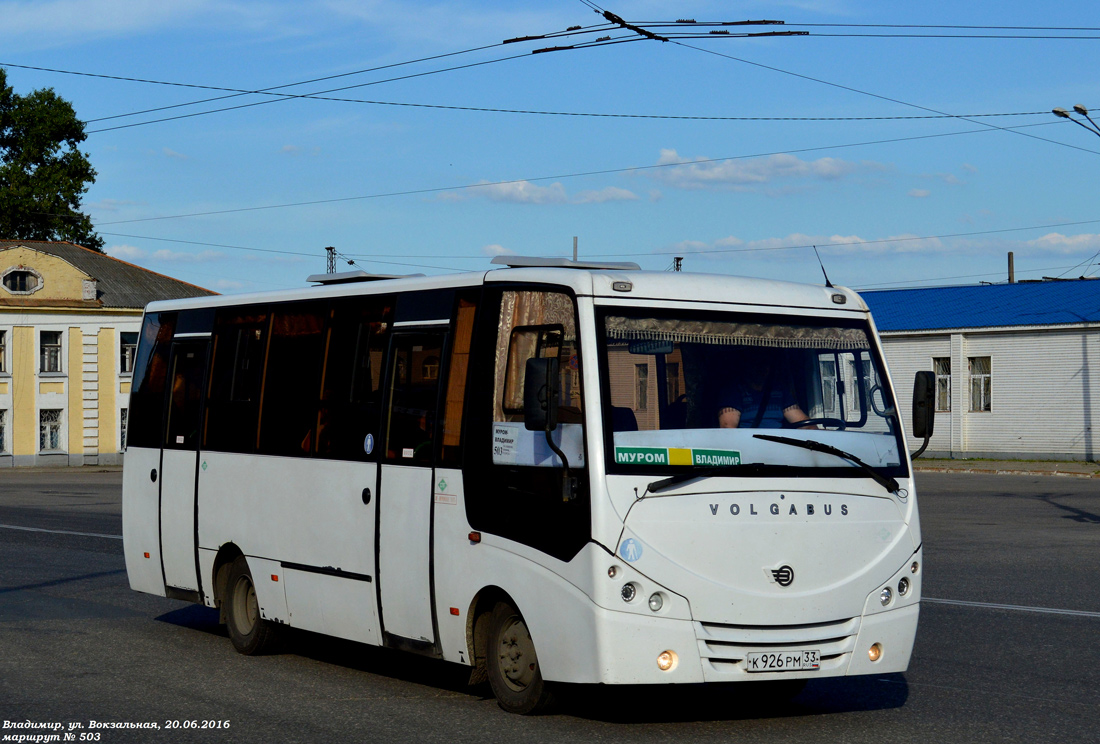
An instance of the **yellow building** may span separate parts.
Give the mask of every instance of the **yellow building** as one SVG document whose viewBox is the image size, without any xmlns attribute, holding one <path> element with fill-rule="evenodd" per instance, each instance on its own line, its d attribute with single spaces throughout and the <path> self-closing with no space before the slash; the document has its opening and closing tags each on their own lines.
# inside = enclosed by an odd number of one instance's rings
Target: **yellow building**
<svg viewBox="0 0 1100 744">
<path fill-rule="evenodd" d="M 125 442 L 128 402 L 136 345 L 144 305 L 155 300 L 216 294 L 67 242 L 0 241 L 0 467 L 120 464 Z"/>
</svg>

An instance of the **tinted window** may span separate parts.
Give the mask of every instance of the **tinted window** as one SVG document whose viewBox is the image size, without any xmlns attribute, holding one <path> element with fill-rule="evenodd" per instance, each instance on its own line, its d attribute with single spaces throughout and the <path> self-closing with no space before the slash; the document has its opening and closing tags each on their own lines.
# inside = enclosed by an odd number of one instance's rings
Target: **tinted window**
<svg viewBox="0 0 1100 744">
<path fill-rule="evenodd" d="M 324 302 L 307 302 L 274 306 L 263 388 L 263 403 L 260 413 L 259 451 L 264 454 L 295 456 L 310 456 L 313 451 L 318 421 L 318 410 L 326 307 Z"/>
<path fill-rule="evenodd" d="M 367 435 L 378 439 L 381 408 L 383 361 L 392 323 L 393 297 L 353 297 L 334 301 L 328 308 L 328 324 L 325 331 L 321 394 L 318 410 L 317 456 L 336 459 L 362 460 L 377 457 L 375 448 L 368 454 L 365 445 Z"/>
<path fill-rule="evenodd" d="M 232 452 L 250 453 L 255 451 L 262 385 L 264 357 L 269 333 L 270 315 L 264 306 L 219 309 L 214 330 L 213 355 L 204 438 L 204 448 Z"/>
<path fill-rule="evenodd" d="M 168 373 L 168 359 L 170 343 L 174 333 L 176 313 L 150 313 L 145 316 L 135 357 L 133 383 L 129 401 L 130 414 L 127 433 L 128 445 L 134 447 L 160 447 L 165 400 L 164 395 Z"/>
</svg>

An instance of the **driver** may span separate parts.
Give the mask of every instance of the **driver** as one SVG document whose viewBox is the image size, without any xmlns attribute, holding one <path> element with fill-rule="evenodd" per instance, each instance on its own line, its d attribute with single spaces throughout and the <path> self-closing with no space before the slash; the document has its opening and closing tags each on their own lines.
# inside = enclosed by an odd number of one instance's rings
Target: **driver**
<svg viewBox="0 0 1100 744">
<path fill-rule="evenodd" d="M 809 417 L 800 407 L 794 393 L 794 387 L 785 368 L 772 350 L 758 350 L 744 354 L 738 365 L 741 373 L 738 379 L 734 380 L 723 389 L 720 395 L 717 415 L 719 428 L 781 428 L 784 424 L 797 426 L 800 422 L 808 421 Z"/>
</svg>

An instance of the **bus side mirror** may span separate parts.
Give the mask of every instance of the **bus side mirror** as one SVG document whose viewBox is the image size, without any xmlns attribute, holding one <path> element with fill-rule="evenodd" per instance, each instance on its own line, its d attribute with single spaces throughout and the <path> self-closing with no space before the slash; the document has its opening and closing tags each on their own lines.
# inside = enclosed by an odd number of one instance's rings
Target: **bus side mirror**
<svg viewBox="0 0 1100 744">
<path fill-rule="evenodd" d="M 936 384 L 935 373 L 931 371 L 918 371 L 915 376 L 912 413 L 913 431 L 915 437 L 924 439 L 924 443 L 920 449 L 911 456 L 914 458 L 919 457 L 925 450 L 934 431 L 935 401 Z"/>
<path fill-rule="evenodd" d="M 531 358 L 526 361 L 524 385 L 524 417 L 525 429 L 533 431 L 553 431 L 557 428 L 558 402 L 557 382 L 559 378 L 559 358 Z"/>
</svg>

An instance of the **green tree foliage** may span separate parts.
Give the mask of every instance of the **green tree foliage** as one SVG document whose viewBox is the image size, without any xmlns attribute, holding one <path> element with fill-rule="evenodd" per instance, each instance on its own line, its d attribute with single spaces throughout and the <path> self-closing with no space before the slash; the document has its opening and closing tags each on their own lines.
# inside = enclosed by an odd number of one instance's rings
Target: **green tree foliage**
<svg viewBox="0 0 1100 744">
<path fill-rule="evenodd" d="M 81 199 L 95 179 L 96 174 L 85 154 L 76 148 L 85 138 L 84 123 L 78 119 L 71 104 L 56 95 L 52 89 L 37 90 L 25 96 L 18 95 L 8 84 L 5 70 L 0 67 L 0 239 L 19 240 L 68 241 L 102 252 L 103 241 L 93 230 L 90 218 L 80 211 Z"/>
</svg>

